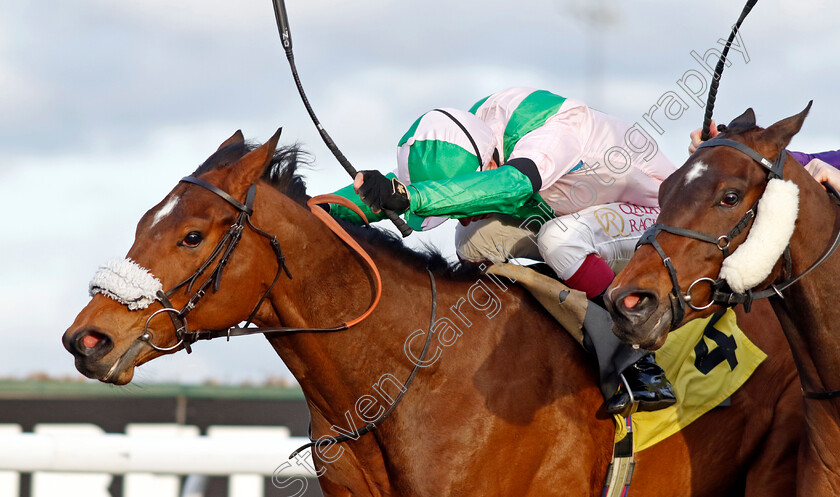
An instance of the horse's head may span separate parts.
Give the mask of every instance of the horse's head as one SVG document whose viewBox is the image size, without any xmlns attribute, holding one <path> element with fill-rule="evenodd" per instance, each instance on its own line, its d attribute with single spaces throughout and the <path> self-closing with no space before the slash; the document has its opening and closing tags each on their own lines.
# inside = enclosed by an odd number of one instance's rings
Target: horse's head
<svg viewBox="0 0 840 497">
<path fill-rule="evenodd" d="M 633 258 L 608 289 L 605 300 L 614 318 L 614 331 L 624 341 L 651 349 L 661 348 L 669 331 L 690 320 L 709 315 L 721 307 L 711 304 L 714 284 L 718 289 L 724 280 L 737 292 L 768 285 L 781 274 L 781 256 L 793 232 L 798 203 L 797 186 L 777 179 L 768 183 L 774 165 L 780 171 L 780 160 L 786 158 L 785 178 L 794 177 L 801 182 L 807 174 L 785 151 L 792 137 L 799 131 L 811 104 L 803 112 L 778 122 L 766 129 L 756 126 L 754 113 L 750 108 L 726 127 L 718 137 L 707 142 L 692 155 L 685 164 L 663 182 L 659 194 L 661 212 L 656 225 L 644 235 Z"/>
<path fill-rule="evenodd" d="M 274 157 L 280 130 L 266 144 L 257 148 L 246 145 L 241 132 L 237 131 L 190 177 L 181 182 L 157 205 L 148 211 L 138 223 L 135 240 L 125 259 L 110 261 L 98 271 L 91 282 L 92 299 L 63 336 L 63 344 L 75 357 L 77 370 L 89 377 L 117 384 L 129 383 L 135 367 L 165 353 L 190 346 L 183 338 L 187 318 L 191 329 L 224 329 L 246 320 L 271 284 L 275 266 L 271 247 L 264 234 L 253 228 L 249 217 L 252 206 L 251 186 L 257 184 Z M 267 259 L 273 267 L 260 270 Z"/>
</svg>

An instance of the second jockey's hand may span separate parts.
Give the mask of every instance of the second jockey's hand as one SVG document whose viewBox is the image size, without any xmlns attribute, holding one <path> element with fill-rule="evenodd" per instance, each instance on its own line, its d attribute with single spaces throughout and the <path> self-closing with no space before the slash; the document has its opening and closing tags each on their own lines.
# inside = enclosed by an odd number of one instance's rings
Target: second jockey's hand
<svg viewBox="0 0 840 497">
<path fill-rule="evenodd" d="M 379 213 L 383 208 L 399 213 L 404 212 L 410 208 L 409 194 L 404 184 L 396 179 L 389 179 L 376 170 L 366 170 L 358 172 L 354 179 L 354 188 L 364 203 L 371 207 L 372 212 Z"/>
</svg>

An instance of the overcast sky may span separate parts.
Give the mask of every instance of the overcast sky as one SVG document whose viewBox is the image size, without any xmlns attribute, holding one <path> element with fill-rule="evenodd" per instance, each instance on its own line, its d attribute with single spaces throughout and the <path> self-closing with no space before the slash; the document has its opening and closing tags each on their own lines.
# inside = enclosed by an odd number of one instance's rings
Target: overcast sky
<svg viewBox="0 0 840 497">
<path fill-rule="evenodd" d="M 270 0 L 0 0 L 0 198 L 5 214 L 0 245 L 0 377 L 25 377 L 36 372 L 75 377 L 72 358 L 62 347 L 59 338 L 88 300 L 87 283 L 100 263 L 128 252 L 137 220 L 236 129 L 242 129 L 248 139 L 263 141 L 283 125 L 283 142 L 301 141 L 316 157 L 317 167 L 309 173 L 309 193 L 325 193 L 350 182 L 316 134 L 297 93 L 279 40 Z M 709 76 L 690 53 L 704 54 L 726 36 L 742 7 L 740 2 L 663 0 L 556 0 L 486 1 L 287 0 L 296 61 L 305 89 L 323 125 L 357 168 L 393 169 L 396 142 L 415 118 L 433 106 L 467 107 L 487 94 L 511 86 L 534 86 L 587 101 L 592 106 L 654 131 L 644 114 L 661 126 L 660 146 L 676 165 L 686 160 L 687 134 L 702 123 L 702 108 L 681 88 L 680 79 L 695 90 L 705 84 L 691 74 Z M 840 3 L 814 0 L 761 0 L 742 28 L 743 51 L 731 51 L 732 64 L 723 75 L 715 116 L 725 123 L 751 105 L 764 126 L 800 111 L 813 98 L 814 106 L 802 132 L 790 148 L 812 151 L 840 148 L 838 77 L 840 73 Z M 158 359 L 138 369 L 138 381 L 258 381 L 289 374 L 262 338 L 200 343 L 193 353 Z M 676 94 L 688 106 L 678 118 L 650 108 Z M 451 226 L 435 230 L 433 240 L 451 254 Z"/>
</svg>

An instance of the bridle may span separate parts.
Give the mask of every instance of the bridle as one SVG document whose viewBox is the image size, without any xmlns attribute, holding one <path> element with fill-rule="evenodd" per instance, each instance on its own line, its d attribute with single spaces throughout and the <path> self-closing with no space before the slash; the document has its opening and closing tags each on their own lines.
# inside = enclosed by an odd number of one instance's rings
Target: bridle
<svg viewBox="0 0 840 497">
<path fill-rule="evenodd" d="M 246 226 L 261 236 L 268 239 L 276 258 L 278 269 L 272 282 L 259 300 L 250 314 L 243 329 L 258 330 L 260 328 L 249 328 L 257 312 L 276 284 L 283 271 L 291 279 L 291 274 L 285 262 L 285 257 L 276 236 L 254 226 L 250 218 L 254 211 L 253 205 L 255 197 L 256 185 L 251 185 L 248 190 L 244 204 L 226 192 L 203 180 L 192 176 L 181 178 L 181 182 L 194 184 L 206 189 L 220 197 L 237 210 L 239 214 L 235 222 L 230 226 L 205 262 L 190 276 L 167 291 L 158 291 L 156 295 L 164 307 L 150 315 L 138 340 L 145 342 L 155 350 L 162 352 L 173 352 L 183 348 L 191 354 L 191 344 L 200 339 L 210 339 L 212 332 L 190 331 L 187 324 L 186 317 L 207 293 L 209 287 L 213 285 L 214 292 L 220 289 L 223 272 L 239 242 Z M 166 312 L 172 320 L 178 342 L 171 347 L 161 347 L 154 344 L 148 327 L 154 317 Z M 198 287 L 181 309 L 175 309 L 169 298 L 180 289 L 186 287 L 186 292 L 191 292 L 197 281 L 213 263 L 218 258 L 215 268 L 211 270 L 208 276 Z M 231 332 L 238 328 L 229 328 L 224 336 L 232 336 Z"/>
<path fill-rule="evenodd" d="M 744 294 L 744 302 L 735 302 L 741 296 L 731 291 L 725 281 L 719 278 L 702 277 L 690 284 L 687 291 L 683 293 L 677 279 L 677 270 L 657 240 L 658 234 L 663 231 L 679 236 L 690 238 L 715 245 L 721 252 L 724 259 L 730 255 L 730 243 L 750 226 L 756 215 L 759 198 L 733 227 L 726 234 L 715 236 L 699 231 L 657 223 L 645 231 L 637 244 L 636 248 L 649 243 L 662 259 L 672 283 L 672 290 L 669 294 L 672 312 L 672 328 L 676 327 L 684 319 L 687 306 L 698 311 L 707 309 L 715 304 L 733 306 L 738 303 L 744 303 L 748 311 L 753 297 L 750 291 Z M 772 162 L 749 147 L 737 141 L 719 138 L 702 143 L 698 148 L 725 146 L 734 148 L 746 154 L 768 170 L 767 181 L 782 177 L 787 153 L 783 149 L 776 161 Z M 711 283 L 713 290 L 713 296 L 707 304 L 700 306 L 692 302 L 691 291 L 696 285 L 703 282 Z M 785 249 L 786 271 L 790 264 L 789 249 Z"/>
<path fill-rule="evenodd" d="M 252 321 L 283 273 L 292 278 L 277 237 L 255 226 L 250 219 L 254 209 L 256 185 L 249 186 L 244 204 L 226 192 L 207 182 L 192 176 L 182 178 L 181 182 L 195 184 L 208 190 L 224 200 L 239 212 L 237 219 L 230 227 L 205 262 L 190 276 L 166 292 L 158 291 L 156 295 L 164 307 L 152 313 L 147 320 L 142 335 L 136 339 L 161 352 L 174 352 L 182 348 L 191 353 L 190 345 L 199 340 L 208 340 L 216 338 L 260 334 L 272 335 L 305 332 L 335 332 L 346 330 L 367 318 L 379 304 L 382 290 L 381 276 L 375 263 L 367 253 L 319 204 L 328 203 L 340 204 L 353 210 L 366 222 L 364 214 L 351 201 L 336 195 L 321 195 L 308 199 L 307 204 L 313 214 L 325 224 L 366 262 L 375 280 L 375 296 L 367 310 L 355 319 L 327 328 L 271 327 L 250 327 Z M 274 279 L 257 303 L 243 326 L 236 326 L 225 329 L 189 331 L 186 316 L 206 294 L 212 283 L 214 291 L 219 290 L 224 269 L 240 240 L 246 226 L 269 241 L 275 255 L 278 267 Z M 434 274 L 427 269 L 430 278 L 432 303 L 429 331 L 422 352 L 394 402 L 379 417 L 356 430 L 353 436 L 322 437 L 297 449 L 289 458 L 293 457 L 306 448 L 345 442 L 372 431 L 391 415 L 404 397 L 426 359 L 433 335 L 432 331 L 436 319 L 437 295 Z M 170 347 L 161 347 L 154 344 L 148 328 L 151 321 L 155 316 L 166 312 L 172 320 L 178 342 Z M 216 266 L 179 311 L 173 306 L 169 297 L 184 286 L 189 293 L 196 282 L 218 257 Z"/>
<path fill-rule="evenodd" d="M 684 294 L 677 280 L 677 272 L 672 262 L 656 239 L 658 234 L 662 231 L 716 245 L 721 251 L 724 258 L 730 256 L 729 247 L 731 241 L 749 227 L 756 216 L 758 204 L 758 199 L 729 232 L 718 237 L 699 231 L 656 223 L 646 230 L 637 244 L 637 248 L 642 245 L 650 244 L 662 259 L 672 283 L 672 289 L 669 295 L 672 312 L 672 329 L 684 320 L 686 306 L 698 311 L 707 309 L 713 305 L 732 307 L 742 303 L 748 313 L 754 300 L 773 297 L 785 298 L 782 292 L 825 262 L 840 246 L 840 232 L 837 228 L 833 240 L 821 257 L 803 272 L 795 276 L 791 276 L 792 266 L 789 243 L 784 251 L 785 266 L 784 281 L 772 284 L 767 289 L 755 292 L 749 289 L 741 293 L 733 291 L 724 279 L 707 277 L 699 278 L 690 285 Z M 786 150 L 782 149 L 777 159 L 773 162 L 746 145 L 737 141 L 723 138 L 716 138 L 699 144 L 698 149 L 702 148 L 723 146 L 733 148 L 745 154 L 767 170 L 766 181 L 782 178 L 787 154 Z M 708 303 L 700 306 L 692 302 L 691 291 L 700 282 L 707 282 L 711 285 L 712 293 Z M 828 392 L 803 392 L 807 398 L 824 399 L 840 396 L 840 390 Z M 840 205 L 840 193 L 831 184 L 823 183 L 835 204 Z"/>
</svg>

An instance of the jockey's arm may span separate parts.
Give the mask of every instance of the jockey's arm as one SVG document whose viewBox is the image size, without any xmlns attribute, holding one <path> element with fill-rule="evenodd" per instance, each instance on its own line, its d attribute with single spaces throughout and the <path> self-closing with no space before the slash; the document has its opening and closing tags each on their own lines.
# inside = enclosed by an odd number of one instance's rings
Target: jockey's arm
<svg viewBox="0 0 840 497">
<path fill-rule="evenodd" d="M 817 159 L 835 168 L 840 169 L 840 150 L 829 151 L 810 154 L 792 151 L 788 150 L 794 158 L 803 165 L 807 165 L 815 159 Z"/>
<path fill-rule="evenodd" d="M 408 186 L 410 211 L 421 216 L 445 216 L 455 218 L 461 218 L 493 213 L 516 214 L 540 188 L 541 182 L 533 162 L 525 160 L 514 160 L 494 170 L 470 173 L 439 181 L 425 181 L 414 183 Z"/>
<path fill-rule="evenodd" d="M 370 223 L 382 220 L 386 218 L 383 211 L 374 212 L 368 205 L 361 201 L 359 196 L 355 191 L 352 183 L 334 192 L 333 194 L 346 198 L 358 206 L 365 215 Z M 350 209 L 341 205 L 333 204 L 327 204 L 329 207 L 329 213 L 334 217 L 359 225 L 363 224 L 362 219 L 354 212 Z M 396 179 L 395 173 L 388 173 L 385 177 L 389 179 Z"/>
</svg>

